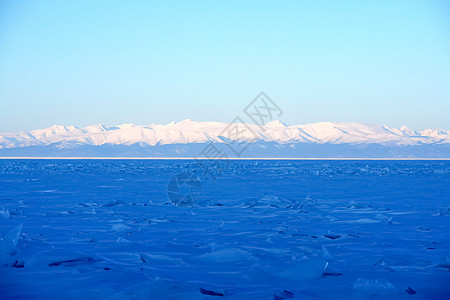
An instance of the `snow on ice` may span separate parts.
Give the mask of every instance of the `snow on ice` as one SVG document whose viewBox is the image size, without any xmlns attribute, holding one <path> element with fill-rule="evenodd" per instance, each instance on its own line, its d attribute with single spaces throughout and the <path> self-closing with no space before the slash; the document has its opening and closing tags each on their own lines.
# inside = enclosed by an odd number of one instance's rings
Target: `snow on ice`
<svg viewBox="0 0 450 300">
<path fill-rule="evenodd" d="M 450 161 L 234 161 L 218 180 L 203 178 L 194 161 L 86 160 L 1 160 L 0 165 L 0 298 L 24 299 L 346 299 L 444 299 L 450 295 L 450 230 Z M 200 200 L 187 207 L 176 206 L 167 196 L 168 184 L 173 176 L 185 172 L 198 175 L 202 185 Z"/>
</svg>

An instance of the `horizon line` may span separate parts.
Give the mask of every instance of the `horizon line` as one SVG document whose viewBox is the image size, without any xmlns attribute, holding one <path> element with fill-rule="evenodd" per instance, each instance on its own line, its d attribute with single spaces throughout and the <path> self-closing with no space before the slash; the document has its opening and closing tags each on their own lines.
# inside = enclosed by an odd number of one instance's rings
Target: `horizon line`
<svg viewBox="0 0 450 300">
<path fill-rule="evenodd" d="M 372 158 L 315 158 L 285 158 L 267 157 L 245 158 L 241 157 L 237 158 L 216 158 L 194 157 L 0 157 L 0 160 L 12 160 L 16 159 L 33 160 L 45 159 L 50 160 L 68 160 L 72 159 L 77 160 L 84 160 L 82 159 L 91 160 L 147 160 L 393 160 L 391 161 L 400 160 L 404 161 L 413 160 L 425 160 L 436 161 L 443 160 L 445 161 L 450 160 L 450 158 Z"/>
</svg>

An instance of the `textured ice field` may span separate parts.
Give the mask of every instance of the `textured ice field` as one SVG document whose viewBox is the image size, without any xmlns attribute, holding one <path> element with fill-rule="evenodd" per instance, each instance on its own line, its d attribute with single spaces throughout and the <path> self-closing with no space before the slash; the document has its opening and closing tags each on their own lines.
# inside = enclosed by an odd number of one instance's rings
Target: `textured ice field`
<svg viewBox="0 0 450 300">
<path fill-rule="evenodd" d="M 235 161 L 216 169 L 220 176 L 216 181 L 204 175 L 196 161 L 144 160 L 0 160 L 0 299 L 330 299 L 450 299 L 450 161 Z M 181 173 L 194 174 L 201 179 L 202 195 L 194 207 L 176 207 L 167 196 L 167 188 L 172 177 Z"/>
</svg>

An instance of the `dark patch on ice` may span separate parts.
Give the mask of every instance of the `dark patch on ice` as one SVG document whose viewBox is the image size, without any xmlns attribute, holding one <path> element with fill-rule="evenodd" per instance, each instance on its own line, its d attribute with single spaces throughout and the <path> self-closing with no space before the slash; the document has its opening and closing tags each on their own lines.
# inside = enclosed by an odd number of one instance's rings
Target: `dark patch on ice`
<svg viewBox="0 0 450 300">
<path fill-rule="evenodd" d="M 94 263 L 100 261 L 90 257 L 85 257 L 81 258 L 71 259 L 67 260 L 54 262 L 48 264 L 50 267 L 55 266 L 61 266 L 59 265 L 68 266 L 72 266 L 84 264 L 89 263 Z"/>
<path fill-rule="evenodd" d="M 327 276 L 340 276 L 343 274 L 340 272 L 324 272 L 324 274 L 322 275 Z"/>
<path fill-rule="evenodd" d="M 450 261 L 447 260 L 445 263 L 441 263 L 433 265 L 432 267 L 440 268 L 442 269 L 446 269 L 450 271 Z"/>
<path fill-rule="evenodd" d="M 303 234 L 293 233 L 292 236 L 304 236 L 302 237 L 307 236 L 307 234 Z"/>
<path fill-rule="evenodd" d="M 410 287 L 409 287 L 405 290 L 408 294 L 412 295 L 416 294 L 416 291 L 414 290 Z"/>
<path fill-rule="evenodd" d="M 16 209 L 12 209 L 14 210 L 9 210 L 10 215 L 19 215 L 24 212 Z"/>
<path fill-rule="evenodd" d="M 425 228 L 421 226 L 417 228 L 421 231 L 429 231 L 432 229 L 428 228 Z"/>
<path fill-rule="evenodd" d="M 24 268 L 24 262 L 16 260 L 13 264 L 12 267 L 17 268 Z"/>
<path fill-rule="evenodd" d="M 213 296 L 224 296 L 224 294 L 222 293 L 217 292 L 200 288 L 200 292 L 203 294 Z"/>
<path fill-rule="evenodd" d="M 93 207 L 98 206 L 100 205 L 96 202 L 90 202 L 86 203 L 80 203 L 77 205 L 84 207 Z"/>
<path fill-rule="evenodd" d="M 287 290 L 283 290 L 282 292 L 277 292 L 274 296 L 274 300 L 281 300 L 285 299 L 292 298 L 294 297 L 294 293 L 291 292 Z"/>
<path fill-rule="evenodd" d="M 333 240 L 336 239 L 341 238 L 341 235 L 327 234 L 323 235 L 328 238 Z"/>
</svg>

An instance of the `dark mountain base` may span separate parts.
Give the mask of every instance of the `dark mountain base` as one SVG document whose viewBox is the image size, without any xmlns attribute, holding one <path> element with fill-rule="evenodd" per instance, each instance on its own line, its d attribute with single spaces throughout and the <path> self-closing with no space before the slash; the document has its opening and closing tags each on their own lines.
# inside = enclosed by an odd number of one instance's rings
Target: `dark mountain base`
<svg viewBox="0 0 450 300">
<path fill-rule="evenodd" d="M 153 146 L 138 144 L 128 146 L 122 145 L 103 145 L 99 146 L 81 145 L 73 145 L 62 147 L 61 143 L 45 146 L 36 146 L 7 149 L 0 149 L 0 157 L 159 157 L 187 157 L 210 158 L 225 153 L 227 157 L 258 158 L 450 158 L 450 145 L 391 146 L 387 146 L 376 144 L 353 145 L 349 144 L 306 144 L 301 143 L 291 144 L 265 143 L 254 143 L 242 148 L 236 145 L 203 143 L 201 144 L 174 144 Z M 208 153 L 207 149 L 211 150 L 213 146 L 213 151 Z"/>
</svg>

